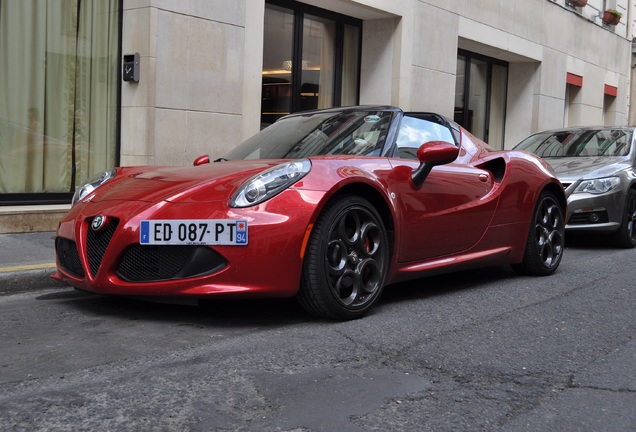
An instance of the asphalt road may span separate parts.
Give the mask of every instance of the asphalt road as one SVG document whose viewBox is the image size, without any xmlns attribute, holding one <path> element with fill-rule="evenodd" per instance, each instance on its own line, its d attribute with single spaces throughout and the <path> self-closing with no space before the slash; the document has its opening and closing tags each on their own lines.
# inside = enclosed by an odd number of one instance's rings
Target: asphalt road
<svg viewBox="0 0 636 432">
<path fill-rule="evenodd" d="M 377 308 L 367 317 L 351 322 L 332 322 L 309 318 L 291 301 L 214 302 L 200 307 L 158 304 L 94 296 L 64 288 L 0 296 L 0 431 L 339 431 L 636 431 L 636 289 L 636 250 L 611 249 L 601 245 L 571 243 L 558 273 L 546 278 L 520 277 L 505 267 L 434 277 L 389 287 Z"/>
</svg>

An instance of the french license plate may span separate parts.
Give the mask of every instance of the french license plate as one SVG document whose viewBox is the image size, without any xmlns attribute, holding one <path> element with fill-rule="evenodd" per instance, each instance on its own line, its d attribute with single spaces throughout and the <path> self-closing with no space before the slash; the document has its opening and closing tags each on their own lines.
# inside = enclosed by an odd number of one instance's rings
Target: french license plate
<svg viewBox="0 0 636 432">
<path fill-rule="evenodd" d="M 248 245 L 248 224 L 246 220 L 213 219 L 204 219 L 202 220 L 142 220 L 140 226 L 140 244 L 146 245 Z"/>
</svg>

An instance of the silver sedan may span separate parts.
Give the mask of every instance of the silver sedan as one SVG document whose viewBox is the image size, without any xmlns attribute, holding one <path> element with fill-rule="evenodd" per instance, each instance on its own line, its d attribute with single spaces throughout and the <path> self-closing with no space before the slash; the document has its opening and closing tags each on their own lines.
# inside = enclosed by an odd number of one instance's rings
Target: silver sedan
<svg viewBox="0 0 636 432">
<path fill-rule="evenodd" d="M 527 138 L 516 146 L 514 150 L 524 150 L 538 155 L 551 165 L 565 189 L 568 200 L 568 218 L 565 231 L 584 231 L 606 233 L 617 246 L 632 248 L 636 246 L 636 152 L 633 127 L 604 127 L 591 127 L 567 128 L 536 133 Z"/>
</svg>

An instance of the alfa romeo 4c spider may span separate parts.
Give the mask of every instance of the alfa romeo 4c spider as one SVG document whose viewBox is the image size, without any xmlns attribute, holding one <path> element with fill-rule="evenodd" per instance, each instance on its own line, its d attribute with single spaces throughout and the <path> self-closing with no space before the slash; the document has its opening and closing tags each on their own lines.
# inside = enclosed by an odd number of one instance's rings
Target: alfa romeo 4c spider
<svg viewBox="0 0 636 432">
<path fill-rule="evenodd" d="M 374 307 L 386 285 L 440 273 L 486 266 L 510 265 L 519 273 L 545 276 L 554 273 L 564 253 L 565 194 L 561 184 L 545 161 L 527 152 L 494 150 L 449 119 L 433 113 L 408 113 L 391 106 L 361 106 L 305 112 L 289 115 L 268 126 L 216 161 L 202 155 L 192 166 L 153 166 L 121 167 L 97 175 L 77 189 L 69 213 L 61 220 L 56 236 L 57 271 L 52 276 L 82 290 L 99 294 L 164 299 L 196 299 L 251 297 L 296 297 L 305 310 L 317 316 L 343 320 L 361 317 Z"/>
</svg>

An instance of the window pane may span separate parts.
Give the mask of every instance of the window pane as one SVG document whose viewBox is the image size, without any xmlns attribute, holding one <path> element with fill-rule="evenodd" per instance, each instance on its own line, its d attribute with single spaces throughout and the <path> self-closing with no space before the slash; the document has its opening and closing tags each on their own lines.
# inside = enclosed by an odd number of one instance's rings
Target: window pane
<svg viewBox="0 0 636 432">
<path fill-rule="evenodd" d="M 348 25 L 345 25 L 344 30 L 343 62 L 342 81 L 341 106 L 350 106 L 358 104 L 358 83 L 359 69 L 360 47 L 360 28 Z"/>
<path fill-rule="evenodd" d="M 335 22 L 325 19 L 311 16 L 307 16 L 304 21 L 303 32 L 302 73 L 300 96 L 300 110 L 333 107 L 333 98 L 335 43 Z"/>
<path fill-rule="evenodd" d="M 464 56 L 458 55 L 457 61 L 456 74 L 456 80 L 455 103 L 455 112 L 462 111 L 464 107 L 465 78 L 466 61 Z"/>
<path fill-rule="evenodd" d="M 481 139 L 486 139 L 486 126 L 485 122 L 487 111 L 488 71 L 488 64 L 484 61 L 473 59 L 470 65 L 470 83 L 468 99 L 469 111 L 468 128 L 472 134 Z"/>
<path fill-rule="evenodd" d="M 73 114 L 74 128 L 73 126 L 74 151 L 72 157 L 72 167 L 75 171 L 74 180 L 77 188 L 83 181 L 97 173 L 113 168 L 116 163 L 116 155 L 117 97 L 119 44 L 118 29 L 119 16 L 117 0 L 81 2 L 78 33 L 77 58 L 75 77 L 75 100 Z M 53 110 L 47 106 L 47 112 Z"/>
<path fill-rule="evenodd" d="M 59 0 L 54 7 L 42 7 L 42 2 L 35 0 L 0 2 L 0 154 L 0 193 L 71 192 L 79 182 L 97 172 L 113 167 L 116 162 L 116 139 L 118 40 L 119 4 L 118 0 L 84 2 L 80 9 L 78 0 Z"/>
<path fill-rule="evenodd" d="M 285 7 L 265 3 L 263 77 L 261 119 L 261 127 L 271 124 L 288 113 L 344 105 L 356 105 L 359 100 L 359 75 L 361 24 L 356 26 L 356 20 L 351 18 L 332 13 L 323 14 L 314 7 L 309 11 L 309 7 L 299 2 L 285 2 Z"/>
<path fill-rule="evenodd" d="M 451 143 L 455 142 L 450 130 L 446 127 L 430 121 L 410 116 L 404 116 L 401 122 L 396 143 L 398 150 L 398 156 L 402 158 L 418 160 L 417 151 L 421 145 L 430 141 L 443 141 Z"/>
<path fill-rule="evenodd" d="M 293 30 L 294 16 L 291 10 L 266 4 L 265 13 L 263 60 L 263 70 L 262 75 L 263 85 L 262 90 L 261 123 L 265 125 L 270 124 L 291 111 L 291 91 L 292 57 Z"/>
<path fill-rule="evenodd" d="M 503 149 L 504 141 L 504 124 L 506 100 L 507 80 L 507 68 L 499 65 L 492 65 L 492 74 L 489 118 L 488 143 L 494 148 L 499 149 Z"/>
<path fill-rule="evenodd" d="M 384 147 L 388 130 L 393 114 L 388 111 L 345 111 L 343 112 L 324 112 L 288 117 L 255 134 L 225 156 L 228 160 L 251 159 L 294 159 L 319 155 L 355 155 L 378 156 Z"/>
<path fill-rule="evenodd" d="M 456 74 L 455 104 L 454 111 L 454 120 L 463 127 L 467 127 L 468 115 L 464 105 L 466 70 L 466 60 L 464 56 L 458 55 L 457 59 Z"/>
</svg>

